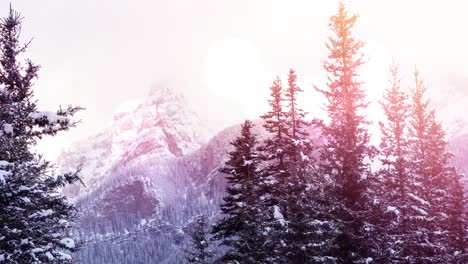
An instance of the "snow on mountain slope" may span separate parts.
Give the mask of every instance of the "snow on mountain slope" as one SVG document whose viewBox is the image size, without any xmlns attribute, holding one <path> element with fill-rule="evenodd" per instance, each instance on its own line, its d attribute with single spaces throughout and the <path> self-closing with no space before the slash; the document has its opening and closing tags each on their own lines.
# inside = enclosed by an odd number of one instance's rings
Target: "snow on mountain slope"
<svg viewBox="0 0 468 264">
<path fill-rule="evenodd" d="M 207 127 L 196 114 L 187 107 L 187 103 L 182 95 L 169 88 L 157 84 L 150 91 L 147 98 L 141 102 L 120 110 L 114 114 L 114 119 L 112 125 L 98 134 L 73 144 L 60 155 L 57 164 L 63 170 L 70 170 L 76 168 L 79 164 L 83 164 L 82 171 L 82 178 L 87 188 L 76 185 L 66 189 L 65 193 L 73 198 L 80 194 L 87 193 L 99 186 L 114 172 L 118 172 L 120 168 L 128 166 L 133 163 L 146 159 L 170 158 L 179 157 L 199 149 L 207 140 L 211 133 Z"/>
</svg>

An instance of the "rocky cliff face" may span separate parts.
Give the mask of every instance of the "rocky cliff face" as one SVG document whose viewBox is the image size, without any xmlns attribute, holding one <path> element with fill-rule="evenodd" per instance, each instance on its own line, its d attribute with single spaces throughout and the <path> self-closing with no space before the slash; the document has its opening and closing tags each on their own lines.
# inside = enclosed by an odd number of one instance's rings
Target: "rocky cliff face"
<svg viewBox="0 0 468 264">
<path fill-rule="evenodd" d="M 187 103 L 182 95 L 169 88 L 161 86 L 154 86 L 150 91 L 147 98 L 141 102 L 115 113 L 112 125 L 100 133 L 84 140 L 75 143 L 61 154 L 58 160 L 58 164 L 62 170 L 72 170 L 82 163 L 82 175 L 86 188 L 77 185 L 67 189 L 65 193 L 72 198 L 91 192 L 104 183 L 112 175 L 133 164 L 146 160 L 171 159 L 183 156 L 196 150 L 206 143 L 211 133 L 201 119 L 187 107 Z"/>
</svg>

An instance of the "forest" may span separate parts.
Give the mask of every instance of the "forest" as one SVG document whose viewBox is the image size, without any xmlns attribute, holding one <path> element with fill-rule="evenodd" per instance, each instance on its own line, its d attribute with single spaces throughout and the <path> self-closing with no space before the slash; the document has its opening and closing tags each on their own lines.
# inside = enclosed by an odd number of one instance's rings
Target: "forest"
<svg viewBox="0 0 468 264">
<path fill-rule="evenodd" d="M 355 25 L 359 18 L 340 2 L 335 14 L 329 18 L 329 36 L 325 43 L 329 54 L 322 62 L 327 76 L 326 87 L 308 87 L 327 100 L 323 106 L 328 118 L 322 120 L 304 111 L 300 102 L 304 87 L 299 87 L 296 70 L 290 69 L 285 80 L 279 77 L 272 81 L 268 102 L 269 110 L 256 120 L 245 120 L 233 139 L 225 143 L 230 145 L 226 160 L 218 171 L 226 182 L 214 213 L 195 211 L 193 227 L 189 229 L 181 251 L 175 252 L 184 263 L 443 263 L 468 263 L 468 221 L 466 192 L 461 171 L 454 164 L 454 154 L 449 151 L 445 130 L 427 93 L 427 85 L 416 66 L 412 75 L 412 87 L 403 87 L 398 63 L 388 65 L 388 83 L 383 97 L 379 102 L 385 115 L 377 125 L 369 121 L 368 101 L 360 69 L 367 62 L 365 43 L 355 35 Z M 20 42 L 22 16 L 12 9 L 0 24 L 0 263 L 73 263 L 82 250 L 87 248 L 85 236 L 74 228 L 81 218 L 87 211 L 80 211 L 83 207 L 70 201 L 62 191 L 72 184 L 85 186 L 80 177 L 81 165 L 70 172 L 58 173 L 54 165 L 35 152 L 34 147 L 41 138 L 53 136 L 80 124 L 72 117 L 85 108 L 70 106 L 53 111 L 38 111 L 33 86 L 40 67 L 23 56 L 31 42 Z M 107 222 L 114 229 L 127 230 L 129 225 L 148 225 L 147 221 L 115 217 Z M 152 187 L 156 182 L 143 182 L 113 189 L 116 193 L 108 202 L 122 198 L 118 194 Z M 371 126 L 375 126 L 381 133 L 380 144 L 371 144 Z M 136 257 L 134 263 L 150 263 Z M 266 133 L 259 135 L 260 126 Z M 162 220 L 158 232 L 164 229 Z"/>
</svg>

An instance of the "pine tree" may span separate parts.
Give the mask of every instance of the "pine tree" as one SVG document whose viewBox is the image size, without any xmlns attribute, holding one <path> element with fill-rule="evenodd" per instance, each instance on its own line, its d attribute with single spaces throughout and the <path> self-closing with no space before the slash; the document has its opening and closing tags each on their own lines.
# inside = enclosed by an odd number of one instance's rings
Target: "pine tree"
<svg viewBox="0 0 468 264">
<path fill-rule="evenodd" d="M 430 229 L 429 241 L 433 249 L 430 256 L 432 262 L 447 263 L 453 263 L 464 254 L 466 255 L 466 220 L 464 217 L 464 209 L 466 205 L 461 183 L 461 177 L 457 172 L 456 168 L 451 165 L 450 162 L 453 155 L 447 151 L 447 143 L 445 140 L 445 133 L 441 125 L 436 119 L 434 110 L 429 116 L 428 140 L 426 158 L 428 171 L 426 184 L 427 198 L 430 204 L 430 214 L 432 218 Z"/>
<path fill-rule="evenodd" d="M 203 264 L 207 264 L 211 263 L 211 260 L 214 254 L 210 249 L 209 226 L 206 219 L 205 215 L 201 215 L 196 218 L 196 224 L 193 231 L 190 233 L 191 239 L 191 250 L 187 250 L 186 253 L 187 254 L 186 259 L 188 263 Z"/>
<path fill-rule="evenodd" d="M 408 215 L 411 215 L 410 220 L 407 224 L 407 228 L 411 232 L 408 236 L 404 250 L 403 255 L 408 256 L 412 262 L 433 261 L 432 257 L 436 252 L 436 245 L 431 243 L 432 237 L 431 230 L 434 224 L 433 212 L 434 204 L 430 203 L 429 199 L 431 195 L 431 176 L 429 149 L 429 139 L 430 117 L 429 102 L 425 97 L 426 88 L 419 75 L 419 71 L 415 68 L 414 75 L 414 86 L 411 99 L 412 107 L 409 118 L 409 141 L 411 150 L 409 167 L 410 173 L 411 189 L 408 190 L 408 196 L 412 202 Z"/>
<path fill-rule="evenodd" d="M 265 263 L 266 251 L 263 250 L 262 219 L 263 221 L 260 199 L 262 180 L 259 169 L 260 157 L 256 150 L 257 146 L 257 141 L 256 136 L 252 132 L 253 125 L 251 121 L 245 121 L 241 129 L 241 135 L 234 140 L 231 144 L 234 148 L 229 154 L 229 159 L 221 171 L 228 175 L 227 177 L 228 183 L 227 194 L 221 207 L 223 217 L 213 228 L 214 238 L 221 241 L 221 244 L 229 248 L 220 261 L 238 261 L 244 263 Z"/>
<path fill-rule="evenodd" d="M 407 94 L 401 89 L 398 69 L 396 65 L 392 65 L 390 70 L 391 74 L 390 86 L 385 92 L 384 97 L 384 101 L 381 103 L 386 117 L 385 121 L 379 123 L 381 128 L 382 138 L 380 146 L 380 151 L 382 167 L 378 174 L 381 188 L 379 188 L 378 194 L 383 214 L 378 224 L 380 241 L 383 252 L 380 252 L 382 260 L 389 262 L 405 262 L 408 256 L 403 253 L 408 246 L 407 243 L 411 238 L 412 229 L 408 228 L 408 224 L 414 216 L 411 213 L 412 206 L 416 206 L 413 201 L 409 196 L 409 192 L 415 188 L 411 179 L 411 175 L 408 169 L 409 165 L 409 155 L 410 151 L 408 139 L 408 117 L 410 113 L 410 107 Z"/>
<path fill-rule="evenodd" d="M 446 250 L 450 263 L 462 263 L 468 261 L 468 216 L 466 211 L 467 201 L 461 181 L 461 175 L 455 173 L 451 173 L 448 182 L 449 199 L 447 199 L 446 210 L 448 224 L 447 225 L 448 232 L 446 235 L 446 244 L 447 248 Z"/>
<path fill-rule="evenodd" d="M 326 109 L 330 119 L 329 124 L 322 124 L 322 132 L 326 140 L 321 152 L 321 157 L 323 164 L 321 169 L 325 176 L 331 179 L 334 185 L 330 187 L 329 195 L 331 201 L 335 199 L 332 212 L 329 217 L 337 223 L 336 249 L 332 249 L 331 254 L 336 257 L 338 262 L 348 263 L 369 261 L 371 257 L 372 248 L 374 244 L 367 231 L 373 227 L 365 220 L 371 217 L 368 211 L 371 205 L 368 193 L 370 170 L 370 166 L 366 160 L 375 154 L 374 148 L 369 145 L 369 134 L 366 128 L 368 124 L 363 113 L 367 106 L 365 99 L 365 92 L 357 78 L 359 68 L 363 63 L 363 57 L 361 50 L 363 43 L 354 38 L 352 30 L 357 19 L 356 15 L 350 15 L 344 5 L 340 3 L 338 13 L 330 18 L 330 27 L 333 33 L 326 45 L 330 53 L 324 64 L 324 68 L 328 73 L 328 90 L 316 89 L 327 98 Z"/>
<path fill-rule="evenodd" d="M 17 59 L 24 53 L 28 45 L 20 45 L 19 40 L 21 24 L 21 16 L 11 9 L 9 15 L 0 21 L 0 224 L 0 260 L 9 263 L 66 263 L 71 262 L 71 256 L 66 252 L 76 250 L 74 241 L 66 236 L 65 232 L 75 217 L 75 209 L 59 191 L 61 187 L 79 180 L 77 172 L 56 175 L 50 162 L 45 161 L 34 153 L 33 148 L 37 140 L 45 136 L 54 136 L 57 132 L 62 131 L 74 126 L 75 122 L 70 119 L 80 108 L 72 107 L 61 109 L 54 113 L 50 112 L 38 112 L 34 98 L 32 87 L 39 68 L 30 61 L 23 63 Z"/>
<path fill-rule="evenodd" d="M 263 169 L 262 196 L 262 207 L 265 213 L 263 219 L 266 230 L 265 250 L 271 253 L 268 260 L 271 263 L 286 262 L 284 254 L 286 243 L 283 239 L 287 229 L 284 211 L 284 205 L 287 204 L 286 195 L 287 190 L 282 189 L 288 183 L 289 172 L 286 163 L 286 149 L 288 145 L 287 113 L 284 107 L 285 101 L 284 92 L 280 78 L 277 77 L 270 88 L 270 98 L 268 102 L 270 106 L 270 110 L 265 114 L 260 117 L 265 121 L 263 125 L 268 134 L 268 136 L 260 147 L 262 154 Z"/>
<path fill-rule="evenodd" d="M 315 197 L 317 189 L 317 176 L 314 169 L 315 162 L 312 157 L 312 153 L 314 149 L 307 130 L 311 125 L 305 121 L 306 113 L 299 107 L 298 102 L 300 94 L 303 90 L 296 84 L 297 76 L 291 68 L 288 77 L 288 85 L 285 90 L 284 97 L 287 107 L 283 108 L 285 119 L 284 147 L 280 147 L 285 150 L 283 160 L 286 170 L 284 174 L 288 176 L 282 181 L 278 181 L 279 184 L 274 187 L 278 189 L 278 210 L 281 212 L 285 222 L 286 228 L 281 230 L 277 237 L 283 242 L 278 249 L 279 255 L 284 257 L 284 261 L 288 263 L 306 263 L 319 254 L 322 241 L 320 236 L 317 236 L 321 227 L 314 225 L 319 208 L 315 205 Z"/>
</svg>

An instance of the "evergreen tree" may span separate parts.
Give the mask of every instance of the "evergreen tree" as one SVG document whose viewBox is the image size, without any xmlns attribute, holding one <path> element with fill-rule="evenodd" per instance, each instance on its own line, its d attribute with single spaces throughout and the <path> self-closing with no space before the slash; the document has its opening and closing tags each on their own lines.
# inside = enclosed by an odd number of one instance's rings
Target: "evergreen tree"
<svg viewBox="0 0 468 264">
<path fill-rule="evenodd" d="M 213 252 L 210 249 L 209 226 L 206 219 L 205 215 L 201 215 L 196 218 L 196 224 L 193 231 L 190 233 L 191 239 L 191 250 L 189 250 L 185 253 L 187 254 L 186 259 L 189 263 L 202 264 L 206 264 L 210 263 L 213 256 Z"/>
<path fill-rule="evenodd" d="M 326 109 L 330 119 L 328 124 L 322 124 L 322 132 L 326 140 L 321 152 L 322 166 L 322 173 L 333 182 L 328 194 L 330 201 L 334 200 L 329 218 L 337 223 L 336 238 L 336 248 L 329 253 L 336 257 L 338 262 L 348 263 L 369 261 L 374 244 L 368 232 L 373 228 L 366 220 L 372 218 L 369 211 L 371 204 L 368 194 L 370 170 L 370 166 L 366 160 L 375 154 L 374 148 L 369 145 L 369 134 L 366 128 L 368 124 L 363 113 L 367 106 L 365 99 L 365 92 L 357 78 L 359 68 L 363 63 L 363 57 L 361 50 L 363 43 L 355 39 L 352 31 L 357 18 L 355 15 L 350 15 L 344 5 L 340 3 L 338 13 L 330 18 L 330 27 L 333 33 L 326 45 L 330 53 L 324 64 L 324 68 L 328 73 L 328 90 L 316 89 L 327 98 Z"/>
<path fill-rule="evenodd" d="M 427 198 L 430 204 L 430 215 L 432 219 L 430 229 L 429 241 L 433 249 L 430 256 L 432 262 L 447 263 L 453 263 L 463 255 L 466 257 L 466 220 L 464 217 L 464 210 L 466 203 L 462 189 L 461 178 L 456 169 L 450 163 L 451 159 L 453 155 L 447 151 L 447 143 L 445 140 L 445 133 L 440 123 L 436 120 L 434 112 L 430 112 L 429 119 L 428 138 L 426 158 L 428 171 L 426 184 Z"/>
<path fill-rule="evenodd" d="M 11 9 L 9 15 L 0 21 L 0 224 L 0 260 L 9 263 L 67 263 L 71 261 L 71 256 L 66 252 L 75 250 L 75 242 L 64 233 L 75 217 L 75 209 L 59 192 L 59 188 L 79 180 L 77 172 L 55 175 L 51 163 L 44 160 L 32 152 L 37 140 L 45 136 L 54 136 L 58 132 L 72 127 L 76 124 L 70 119 L 80 108 L 71 107 L 54 112 L 38 112 L 34 98 L 32 87 L 39 68 L 30 61 L 23 63 L 18 60 L 28 46 L 19 44 L 19 39 L 21 24 L 21 17 Z"/>
<path fill-rule="evenodd" d="M 429 199 L 431 195 L 431 173 L 429 151 L 429 139 L 430 117 L 429 102 L 425 97 L 426 88 L 423 82 L 420 78 L 418 70 L 414 69 L 414 87 L 412 93 L 412 107 L 409 118 L 409 141 L 411 150 L 409 167 L 410 173 L 411 189 L 408 190 L 408 197 L 413 201 L 408 213 L 411 216 L 406 228 L 411 232 L 406 240 L 406 245 L 402 254 L 408 256 L 412 262 L 416 262 L 433 261 L 432 257 L 436 252 L 436 245 L 431 243 L 432 237 L 431 231 L 434 224 L 433 212 L 434 204 L 430 203 Z"/>
<path fill-rule="evenodd" d="M 256 150 L 257 142 L 256 136 L 252 132 L 253 125 L 251 121 L 245 121 L 242 127 L 240 136 L 231 143 L 234 148 L 229 154 L 229 159 L 221 171 L 228 175 L 227 177 L 228 183 L 227 194 L 221 207 L 223 217 L 213 228 L 214 239 L 221 240 L 221 244 L 229 248 L 220 261 L 238 261 L 242 263 L 265 263 L 266 252 L 263 249 L 262 219 L 263 221 L 260 199 L 261 180 L 262 180 L 258 166 L 260 162 L 260 157 Z"/>
<path fill-rule="evenodd" d="M 410 199 L 409 192 L 415 188 L 409 169 L 409 155 L 410 151 L 408 139 L 408 117 L 410 113 L 410 107 L 407 94 L 401 90 L 398 68 L 393 64 L 390 70 L 391 74 L 390 86 L 385 92 L 382 104 L 386 119 L 380 125 L 382 136 L 380 147 L 380 151 L 382 168 L 379 172 L 379 180 L 381 188 L 379 188 L 378 194 L 383 214 L 377 225 L 378 227 L 377 234 L 379 235 L 382 251 L 380 255 L 382 261 L 401 263 L 407 262 L 408 255 L 403 253 L 410 245 L 407 244 L 412 238 L 411 234 L 414 230 L 409 227 L 410 222 L 419 215 L 412 215 L 412 207 L 417 205 L 414 200 Z"/>
<path fill-rule="evenodd" d="M 446 207 L 447 221 L 447 227 L 448 231 L 445 238 L 447 248 L 446 250 L 449 259 L 449 263 L 463 263 L 468 261 L 468 216 L 466 211 L 467 201 L 461 181 L 461 175 L 455 173 L 451 173 L 448 182 L 448 188 L 449 199 L 447 199 Z M 446 222 L 442 222 L 443 225 Z"/>
<path fill-rule="evenodd" d="M 284 93 L 284 97 L 287 107 L 284 108 L 285 121 L 284 146 L 280 148 L 285 149 L 283 160 L 286 170 L 284 173 L 285 177 L 283 181 L 279 180 L 277 186 L 278 198 L 278 209 L 282 214 L 286 228 L 281 230 L 277 237 L 283 242 L 278 249 L 279 255 L 283 257 L 285 263 L 305 263 L 318 254 L 322 242 L 316 233 L 321 228 L 316 225 L 313 216 L 317 214 L 318 209 L 315 205 L 315 196 L 317 189 L 316 182 L 317 184 L 316 174 L 313 167 L 315 165 L 312 158 L 313 146 L 307 130 L 311 125 L 305 121 L 306 113 L 298 106 L 298 99 L 302 90 L 296 83 L 297 77 L 294 70 L 290 69 L 288 77 L 288 85 Z"/>
<path fill-rule="evenodd" d="M 264 121 L 263 125 L 268 134 L 268 136 L 263 143 L 260 148 L 264 165 L 263 172 L 264 181 L 262 184 L 262 207 L 265 213 L 263 219 L 266 230 L 265 250 L 271 253 L 268 259 L 269 263 L 286 262 L 284 254 L 286 243 L 283 239 L 287 229 L 284 213 L 284 205 L 287 204 L 286 197 L 286 190 L 283 189 L 288 182 L 289 172 L 286 163 L 286 149 L 288 145 L 287 113 L 284 108 L 285 100 L 281 79 L 277 77 L 270 88 L 270 98 L 268 102 L 270 106 L 270 110 L 261 117 Z"/>
</svg>

